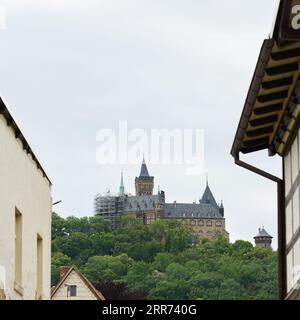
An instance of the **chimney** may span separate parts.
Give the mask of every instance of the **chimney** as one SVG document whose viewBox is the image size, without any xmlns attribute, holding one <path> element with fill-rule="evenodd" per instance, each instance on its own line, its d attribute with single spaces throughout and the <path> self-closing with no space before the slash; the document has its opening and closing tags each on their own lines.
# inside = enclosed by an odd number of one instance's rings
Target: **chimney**
<svg viewBox="0 0 300 320">
<path fill-rule="evenodd" d="M 62 279 L 69 270 L 71 267 L 67 266 L 61 266 L 59 270 L 60 278 L 61 281 Z"/>
<path fill-rule="evenodd" d="M 177 206 L 177 202 L 175 201 L 174 201 L 174 206 L 175 210 Z"/>
</svg>

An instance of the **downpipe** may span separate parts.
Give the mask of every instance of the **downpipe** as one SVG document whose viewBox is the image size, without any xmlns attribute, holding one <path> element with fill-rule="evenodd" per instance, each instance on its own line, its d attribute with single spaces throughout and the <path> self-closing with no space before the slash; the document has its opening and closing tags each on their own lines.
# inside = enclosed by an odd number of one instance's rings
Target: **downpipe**
<svg viewBox="0 0 300 320">
<path fill-rule="evenodd" d="M 287 293 L 287 279 L 286 256 L 286 232 L 285 227 L 286 223 L 285 218 L 285 189 L 283 180 L 267 172 L 245 162 L 239 159 L 239 154 L 234 156 L 235 164 L 252 172 L 270 180 L 277 184 L 277 208 L 278 212 L 277 216 L 278 232 L 278 295 L 280 300 L 285 300 Z M 284 173 L 284 165 L 283 168 Z"/>
</svg>

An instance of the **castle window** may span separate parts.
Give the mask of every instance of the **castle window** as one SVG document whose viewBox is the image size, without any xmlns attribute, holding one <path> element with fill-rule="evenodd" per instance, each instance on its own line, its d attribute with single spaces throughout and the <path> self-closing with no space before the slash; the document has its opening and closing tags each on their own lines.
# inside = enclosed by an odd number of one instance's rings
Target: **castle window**
<svg viewBox="0 0 300 320">
<path fill-rule="evenodd" d="M 216 223 L 216 227 L 222 227 L 222 222 L 218 220 Z"/>
<path fill-rule="evenodd" d="M 199 220 L 198 222 L 198 226 L 199 226 L 203 227 L 204 225 L 204 221 L 203 220 Z"/>
<path fill-rule="evenodd" d="M 209 220 L 206 222 L 206 226 L 211 227 L 212 226 L 212 222 L 213 221 Z"/>
</svg>

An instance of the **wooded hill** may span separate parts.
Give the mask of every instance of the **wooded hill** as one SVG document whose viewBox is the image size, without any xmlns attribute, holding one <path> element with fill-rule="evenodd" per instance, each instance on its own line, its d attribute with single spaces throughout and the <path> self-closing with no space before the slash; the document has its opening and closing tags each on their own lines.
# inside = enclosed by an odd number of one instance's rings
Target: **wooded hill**
<svg viewBox="0 0 300 320">
<path fill-rule="evenodd" d="M 250 242 L 239 240 L 232 244 L 222 237 L 214 241 L 202 240 L 195 244 L 191 232 L 187 226 L 175 221 L 159 220 L 146 227 L 136 219 L 128 217 L 123 217 L 120 223 L 120 228 L 113 233 L 110 229 L 110 223 L 99 217 L 86 217 L 82 218 L 70 217 L 64 219 L 53 212 L 52 233 L 52 285 L 57 284 L 59 279 L 59 266 L 75 265 L 85 274 L 108 299 L 153 299 L 157 300 L 168 299 L 227 299 L 277 299 L 277 253 L 270 250 L 259 248 L 254 248 Z"/>
</svg>

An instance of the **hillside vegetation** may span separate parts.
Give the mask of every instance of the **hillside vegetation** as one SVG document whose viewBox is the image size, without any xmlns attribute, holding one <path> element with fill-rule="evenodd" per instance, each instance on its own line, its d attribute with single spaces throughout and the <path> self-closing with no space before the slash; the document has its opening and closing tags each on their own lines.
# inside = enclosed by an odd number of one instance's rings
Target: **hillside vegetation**
<svg viewBox="0 0 300 320">
<path fill-rule="evenodd" d="M 215 299 L 277 299 L 277 253 L 270 250 L 256 248 L 249 242 L 239 240 L 232 244 L 222 237 L 214 241 L 202 240 L 195 244 L 190 230 L 179 222 L 159 220 L 148 226 L 142 225 L 138 220 L 123 216 L 120 227 L 116 232 L 111 231 L 108 222 L 99 217 L 86 217 L 82 218 L 70 217 L 65 219 L 54 213 L 52 229 L 52 285 L 56 285 L 59 280 L 59 267 L 63 265 L 75 265 L 86 275 L 108 299 L 153 299 L 157 300 L 170 299 L 202 299 L 206 300 Z"/>
</svg>

